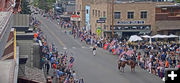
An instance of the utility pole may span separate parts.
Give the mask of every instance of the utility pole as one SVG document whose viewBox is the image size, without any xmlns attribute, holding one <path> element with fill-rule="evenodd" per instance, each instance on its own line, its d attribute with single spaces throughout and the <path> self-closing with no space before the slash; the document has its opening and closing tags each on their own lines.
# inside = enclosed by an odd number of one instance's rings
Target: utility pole
<svg viewBox="0 0 180 83">
<path fill-rule="evenodd" d="M 111 26 L 112 32 L 112 38 L 114 38 L 114 0 L 112 0 L 112 28 Z"/>
</svg>

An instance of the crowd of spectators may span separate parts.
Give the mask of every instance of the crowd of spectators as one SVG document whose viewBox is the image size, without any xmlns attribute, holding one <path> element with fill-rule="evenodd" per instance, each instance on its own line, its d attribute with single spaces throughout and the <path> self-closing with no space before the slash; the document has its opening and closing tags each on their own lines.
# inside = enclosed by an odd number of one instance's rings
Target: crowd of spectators
<svg viewBox="0 0 180 83">
<path fill-rule="evenodd" d="M 180 68 L 180 44 L 175 42 L 170 42 L 154 41 L 150 44 L 148 41 L 142 40 L 144 41 L 132 42 L 128 42 L 126 38 L 126 40 L 116 39 L 110 39 L 109 37 L 105 38 L 103 38 L 96 34 L 94 34 L 89 31 L 84 30 L 79 30 L 79 28 L 71 26 L 67 27 L 65 25 L 69 24 L 67 23 L 62 21 L 61 26 L 62 27 L 67 28 L 71 28 L 69 32 L 70 34 L 74 35 L 74 38 L 78 38 L 82 41 L 80 42 L 85 42 L 86 44 L 94 46 L 94 45 L 109 51 L 110 52 L 115 55 L 119 55 L 119 58 L 120 56 L 125 54 L 131 57 L 131 56 L 135 55 L 136 56 L 136 60 L 137 66 L 141 67 L 143 69 L 148 71 L 148 72 L 158 76 L 161 78 L 163 78 L 165 74 L 165 68 Z M 66 31 L 65 32 L 66 34 Z"/>
<path fill-rule="evenodd" d="M 95 45 L 108 51 L 115 55 L 119 55 L 120 58 L 122 54 L 123 55 L 126 54 L 131 57 L 131 56 L 135 55 L 136 56 L 136 60 L 137 66 L 141 67 L 143 69 L 148 71 L 148 72 L 158 76 L 161 78 L 163 78 L 165 74 L 165 68 L 180 68 L 180 44 L 175 42 L 170 42 L 154 41 L 151 44 L 147 41 L 129 42 L 126 40 L 115 39 L 105 38 L 101 38 L 96 36 L 98 35 L 94 34 L 89 33 L 91 32 L 77 30 L 76 29 L 77 33 L 72 33 L 74 34 L 83 42 L 90 45 Z M 76 34 L 79 33 L 79 35 Z"/>
<path fill-rule="evenodd" d="M 55 44 L 48 44 L 48 43 L 45 36 L 44 37 L 43 31 L 37 26 L 41 24 L 41 22 L 40 22 L 34 18 L 32 18 L 33 21 L 32 24 L 35 28 L 36 27 L 34 31 L 35 31 L 34 36 L 36 42 L 39 43 L 40 47 L 40 58 L 41 58 L 40 62 L 41 68 L 46 72 L 44 73 L 48 76 L 52 74 L 50 74 L 51 69 L 53 74 L 50 79 L 49 77 L 47 80 L 48 83 L 53 83 L 54 79 L 56 82 L 63 83 L 84 83 L 83 78 L 78 79 L 78 76 L 77 78 L 75 70 L 73 70 L 73 66 L 75 59 L 73 56 L 74 55 L 70 52 L 66 51 L 59 53 L 57 49 Z"/>
</svg>

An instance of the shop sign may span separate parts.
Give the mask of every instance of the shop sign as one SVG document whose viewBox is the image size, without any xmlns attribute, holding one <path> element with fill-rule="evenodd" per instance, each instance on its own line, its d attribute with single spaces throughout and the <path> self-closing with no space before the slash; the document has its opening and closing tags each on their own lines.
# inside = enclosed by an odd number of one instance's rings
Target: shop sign
<svg viewBox="0 0 180 83">
<path fill-rule="evenodd" d="M 121 24 L 145 24 L 145 21 L 119 21 L 116 23 L 120 25 Z"/>
</svg>

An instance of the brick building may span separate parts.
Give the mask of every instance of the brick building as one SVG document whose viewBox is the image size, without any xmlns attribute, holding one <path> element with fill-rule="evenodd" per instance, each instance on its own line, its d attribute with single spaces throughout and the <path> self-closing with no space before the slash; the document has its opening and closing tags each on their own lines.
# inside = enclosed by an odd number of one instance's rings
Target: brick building
<svg viewBox="0 0 180 83">
<path fill-rule="evenodd" d="M 155 24 L 155 4 L 150 2 L 151 3 L 145 2 L 140 2 L 132 3 L 128 2 L 126 3 L 115 3 L 114 6 L 114 26 L 113 31 L 114 29 L 115 34 L 121 37 L 126 36 L 124 35 L 128 36 L 141 33 L 149 33 L 154 30 Z M 97 27 L 101 27 L 103 34 L 102 36 L 110 36 L 112 32 L 112 4 L 110 3 L 101 3 L 99 4 L 95 4 L 91 6 L 91 29 L 93 33 L 96 33 L 96 29 Z M 96 23 L 96 19 L 97 20 L 102 17 L 104 17 L 106 18 L 106 22 L 101 24 L 102 23 Z M 144 7 L 147 6 L 149 7 Z M 97 16 L 96 14 L 97 11 Z M 94 14 L 93 12 L 94 10 Z"/>
<path fill-rule="evenodd" d="M 178 35 L 180 34 L 180 5 L 178 4 L 172 4 L 170 5 L 157 5 L 156 10 L 156 25 L 158 33 L 167 35 L 171 34 Z"/>
<path fill-rule="evenodd" d="M 124 37 L 126 36 L 127 37 L 131 35 L 140 34 L 150 34 L 152 35 L 157 33 L 159 25 L 156 25 L 159 18 L 160 19 L 165 18 L 160 15 L 158 9 L 160 5 L 172 5 L 175 3 L 171 2 L 162 2 L 142 1 L 137 1 L 139 2 L 133 1 L 125 1 L 125 2 L 121 0 L 117 1 L 115 0 L 114 5 L 114 21 L 113 25 L 114 25 L 113 29 L 115 34 L 115 36 Z M 101 29 L 100 35 L 98 36 L 103 37 L 111 37 L 112 33 L 112 2 L 107 0 L 76 0 L 76 13 L 80 15 L 81 20 L 79 24 L 81 28 L 84 27 L 88 32 L 89 30 L 93 33 L 97 34 L 97 29 Z M 96 21 L 102 19 L 106 19 L 105 22 L 106 23 L 96 23 L 98 22 Z M 175 17 L 174 19 L 179 19 Z M 173 17 L 168 17 L 171 18 Z"/>
</svg>

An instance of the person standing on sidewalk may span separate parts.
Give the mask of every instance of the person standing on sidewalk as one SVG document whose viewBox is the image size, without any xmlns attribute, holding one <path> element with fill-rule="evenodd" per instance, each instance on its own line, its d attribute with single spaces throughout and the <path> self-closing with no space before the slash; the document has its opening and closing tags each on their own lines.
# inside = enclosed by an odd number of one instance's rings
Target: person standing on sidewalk
<svg viewBox="0 0 180 83">
<path fill-rule="evenodd" d="M 49 74 L 49 71 L 50 67 L 49 63 L 44 64 L 46 65 L 47 74 Z"/>
<path fill-rule="evenodd" d="M 95 57 L 96 53 L 96 47 L 94 45 L 93 50 L 93 54 Z"/>
</svg>

